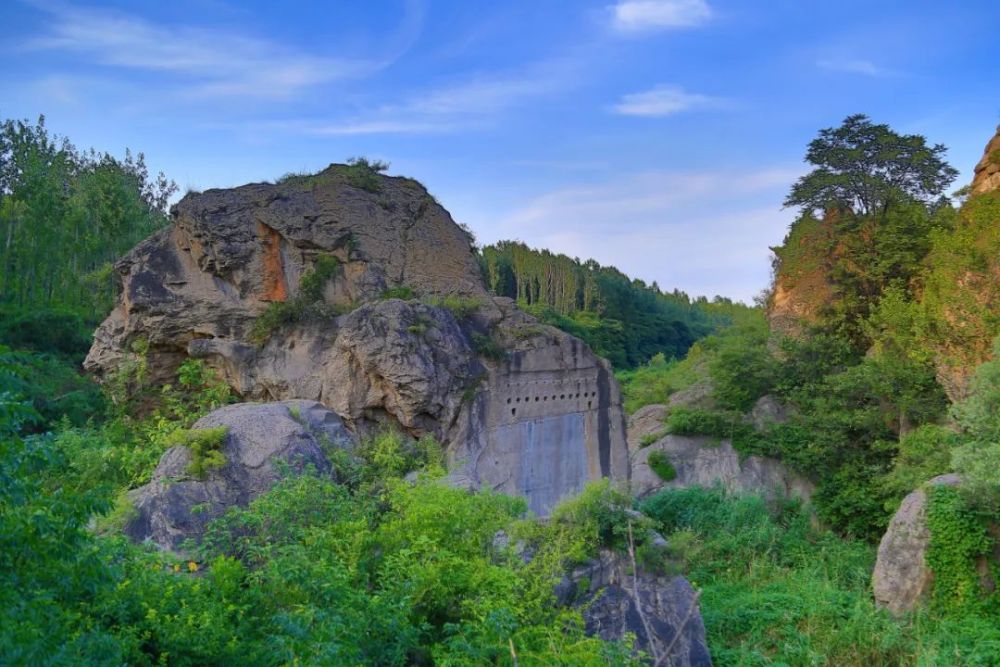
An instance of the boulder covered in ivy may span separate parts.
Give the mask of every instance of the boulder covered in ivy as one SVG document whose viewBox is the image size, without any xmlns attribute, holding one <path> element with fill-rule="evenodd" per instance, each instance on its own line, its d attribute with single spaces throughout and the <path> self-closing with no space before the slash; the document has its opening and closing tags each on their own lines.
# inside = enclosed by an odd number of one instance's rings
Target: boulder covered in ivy
<svg viewBox="0 0 1000 667">
<path fill-rule="evenodd" d="M 196 543 L 210 521 L 236 506 L 246 506 L 253 499 L 269 490 L 286 474 L 303 472 L 310 468 L 320 475 L 334 475 L 330 458 L 337 450 L 350 450 L 353 446 L 353 437 L 336 414 L 314 401 L 291 400 L 273 403 L 243 403 L 220 408 L 198 420 L 191 429 L 178 431 L 173 437 L 174 446 L 164 453 L 149 483 L 128 493 L 132 508 L 124 532 L 137 541 L 148 540 L 167 550 L 183 550 L 188 539 Z"/>
<path fill-rule="evenodd" d="M 589 481 L 604 477 L 626 480 L 629 473 L 621 395 L 610 366 L 579 339 L 526 315 L 511 299 L 489 295 L 469 236 L 416 180 L 381 174 L 382 165 L 360 161 L 347 165 L 334 165 L 317 174 L 188 195 L 171 210 L 173 225 L 139 244 L 116 266 L 123 288 L 117 307 L 96 332 L 85 366 L 107 381 L 122 377 L 119 370 L 144 355 L 145 385 L 171 383 L 179 365 L 190 358 L 205 360 L 243 401 L 314 400 L 335 411 L 356 435 L 389 425 L 415 438 L 431 435 L 443 445 L 452 473 L 476 486 L 527 497 L 531 510 L 544 515 L 562 498 L 576 493 Z"/>
<path fill-rule="evenodd" d="M 984 524 L 980 517 L 968 506 L 960 491 L 962 480 L 958 474 L 946 474 L 934 478 L 905 497 L 892 519 L 880 543 L 872 580 L 876 603 L 896 616 L 912 611 L 934 599 L 943 607 L 972 604 L 996 588 L 993 573 L 1000 560 L 996 545 L 997 526 Z"/>
</svg>

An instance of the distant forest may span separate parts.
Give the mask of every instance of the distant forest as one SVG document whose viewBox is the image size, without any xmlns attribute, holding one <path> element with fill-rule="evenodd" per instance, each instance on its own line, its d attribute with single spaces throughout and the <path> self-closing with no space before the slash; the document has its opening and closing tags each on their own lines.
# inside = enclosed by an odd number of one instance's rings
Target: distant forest
<svg viewBox="0 0 1000 667">
<path fill-rule="evenodd" d="M 721 326 L 746 318 L 753 308 L 720 296 L 710 300 L 705 297 L 692 298 L 682 291 L 663 292 L 655 282 L 650 286 L 641 280 L 631 278 L 616 268 L 603 266 L 593 260 L 584 261 L 545 250 L 535 250 L 517 241 L 502 241 L 482 248 L 481 254 L 484 276 L 493 294 L 516 299 L 522 307 L 540 319 L 583 339 L 598 353 L 609 359 L 616 368 L 629 369 L 645 363 L 658 354 L 671 358 L 682 358 L 693 343 Z"/>
</svg>

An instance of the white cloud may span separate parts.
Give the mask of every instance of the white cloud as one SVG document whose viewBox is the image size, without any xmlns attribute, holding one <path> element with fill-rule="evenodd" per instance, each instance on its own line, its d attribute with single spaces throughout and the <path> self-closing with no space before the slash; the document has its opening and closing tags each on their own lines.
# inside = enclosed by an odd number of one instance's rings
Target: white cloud
<svg viewBox="0 0 1000 667">
<path fill-rule="evenodd" d="M 657 117 L 670 115 L 689 110 L 717 107 L 724 103 L 721 99 L 695 93 L 688 93 L 678 86 L 668 85 L 659 85 L 647 91 L 625 95 L 619 104 L 614 107 L 614 111 L 619 114 L 636 116 Z"/>
<path fill-rule="evenodd" d="M 143 70 L 182 77 L 180 85 L 187 97 L 242 97 L 287 98 L 313 86 L 345 77 L 361 75 L 385 64 L 310 55 L 268 40 L 217 29 L 188 26 L 161 26 L 132 15 L 95 9 L 40 5 L 51 17 L 47 33 L 28 42 L 27 46 L 32 49 L 64 51 L 79 54 L 97 64 L 111 67 Z"/>
<path fill-rule="evenodd" d="M 620 0 L 611 8 L 613 26 L 618 32 L 633 33 L 675 28 L 693 27 L 704 24 L 712 17 L 713 13 L 705 0 Z"/>
<path fill-rule="evenodd" d="M 825 59 L 817 62 L 817 66 L 823 69 L 839 72 L 858 74 L 873 77 L 881 77 L 892 76 L 896 73 L 891 70 L 880 67 L 870 61 L 861 59 Z"/>
</svg>

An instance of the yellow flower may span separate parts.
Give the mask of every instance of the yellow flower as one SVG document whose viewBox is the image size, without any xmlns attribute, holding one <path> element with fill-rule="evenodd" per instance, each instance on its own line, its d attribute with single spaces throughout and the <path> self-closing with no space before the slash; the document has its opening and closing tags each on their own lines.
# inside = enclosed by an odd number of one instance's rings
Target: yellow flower
<svg viewBox="0 0 1000 667">
<path fill-rule="evenodd" d="M 173 569 L 176 572 L 180 572 L 180 565 L 178 564 L 174 564 Z"/>
<path fill-rule="evenodd" d="M 198 565 L 197 563 L 193 561 L 189 561 L 188 566 L 188 570 L 191 572 L 196 572 L 198 569 Z"/>
</svg>

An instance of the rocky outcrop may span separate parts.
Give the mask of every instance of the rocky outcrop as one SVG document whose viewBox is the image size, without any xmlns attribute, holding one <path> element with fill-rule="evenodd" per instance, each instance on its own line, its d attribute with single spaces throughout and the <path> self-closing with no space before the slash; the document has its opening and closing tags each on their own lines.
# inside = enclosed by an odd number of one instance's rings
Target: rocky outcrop
<svg viewBox="0 0 1000 667">
<path fill-rule="evenodd" d="M 564 605 L 574 604 L 581 607 L 587 633 L 607 641 L 618 641 L 630 633 L 635 636 L 635 648 L 644 652 L 651 664 L 685 667 L 707 667 L 713 663 L 706 642 L 704 625 L 698 605 L 698 596 L 683 576 L 660 576 L 641 569 L 634 572 L 627 556 L 608 550 L 602 550 L 598 557 L 567 575 L 557 588 L 557 600 Z"/>
<path fill-rule="evenodd" d="M 926 512 L 927 494 L 924 488 L 919 488 L 905 497 L 892 519 L 880 543 L 872 580 L 876 603 L 896 615 L 911 611 L 927 599 L 931 592 L 933 580 L 933 574 L 926 562 L 925 557 L 930 541 Z M 944 485 L 953 486 L 960 483 L 960 478 L 952 473 L 932 478 L 926 485 Z"/>
<path fill-rule="evenodd" d="M 265 404 L 246 403 L 222 407 L 199 420 L 193 425 L 194 430 L 224 427 L 228 429 L 221 451 L 225 458 L 224 466 L 208 469 L 203 479 L 188 472 L 193 453 L 182 445 L 168 450 L 161 459 L 149 484 L 128 493 L 136 513 L 125 525 L 125 533 L 135 540 L 149 540 L 164 548 L 176 550 L 188 539 L 198 541 L 210 521 L 234 506 L 245 506 L 257 496 L 269 490 L 280 479 L 278 461 L 301 473 L 309 465 L 321 474 L 330 474 L 330 465 L 323 448 L 338 447 L 351 448 L 352 437 L 336 414 L 314 401 L 292 400 Z"/>
<path fill-rule="evenodd" d="M 838 212 L 830 209 L 820 220 L 809 216 L 801 218 L 793 223 L 782 245 L 770 248 L 775 255 L 773 290 L 767 302 L 767 315 L 771 331 L 777 333 L 796 336 L 819 321 L 823 309 L 828 307 L 837 299 L 830 273 L 837 254 L 837 234 Z"/>
<path fill-rule="evenodd" d="M 972 194 L 980 194 L 991 191 L 1000 190 L 1000 126 L 998 126 L 996 134 L 986 147 L 982 158 L 975 168 L 971 189 Z"/>
<path fill-rule="evenodd" d="M 594 355 L 584 343 L 519 311 L 511 300 L 488 296 L 468 236 L 416 181 L 371 174 L 362 188 L 355 185 L 350 167 L 334 166 L 315 176 L 186 196 L 172 211 L 173 225 L 142 242 L 116 266 L 124 287 L 118 305 L 98 330 L 85 367 L 102 376 L 112 372 L 140 339 L 148 346 L 147 362 L 153 381 L 168 381 L 184 358 L 199 358 L 215 368 L 243 400 L 269 401 L 298 398 L 319 401 L 340 415 L 349 429 L 360 434 L 380 424 L 394 424 L 413 436 L 433 434 L 445 445 L 454 475 L 474 485 L 527 496 L 531 509 L 543 515 L 562 497 L 575 493 L 589 480 L 604 477 L 626 479 L 629 471 L 620 393 L 607 362 Z M 272 327 L 261 331 L 260 316 L 267 315 Z M 303 278 L 322 283 L 303 291 Z"/>
<path fill-rule="evenodd" d="M 683 436 L 667 434 L 663 423 L 669 408 L 663 405 L 652 405 L 642 408 L 629 418 L 628 437 L 631 460 L 630 487 L 635 496 L 644 497 L 663 489 L 689 488 L 693 486 L 712 487 L 718 484 L 731 493 L 759 494 L 769 499 L 784 498 L 797 498 L 808 503 L 813 491 L 813 484 L 806 478 L 792 472 L 776 459 L 754 455 L 742 457 L 729 440 L 721 440 L 707 436 Z M 762 426 L 784 418 L 785 408 L 771 399 L 761 399 L 750 415 Z M 660 451 L 673 468 L 674 478 L 665 480 L 650 464 L 650 456 Z M 642 446 L 651 438 L 655 438 L 653 443 Z"/>
<path fill-rule="evenodd" d="M 741 457 L 729 440 L 720 440 L 705 436 L 689 436 L 667 435 L 652 444 L 632 453 L 631 489 L 636 496 L 643 497 L 664 489 L 686 488 L 696 486 L 710 488 L 717 485 L 732 493 L 743 494 L 759 494 L 769 499 L 796 498 L 808 503 L 814 490 L 809 480 L 791 472 L 775 459 L 753 455 Z M 649 456 L 655 452 L 662 452 L 672 467 L 675 477 L 666 481 L 650 465 Z"/>
</svg>

